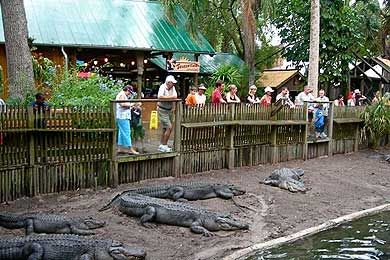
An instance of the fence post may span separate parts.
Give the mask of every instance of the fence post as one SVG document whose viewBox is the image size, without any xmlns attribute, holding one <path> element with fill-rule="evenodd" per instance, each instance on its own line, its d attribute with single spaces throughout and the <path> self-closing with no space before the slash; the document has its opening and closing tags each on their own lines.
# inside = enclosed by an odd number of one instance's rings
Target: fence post
<svg viewBox="0 0 390 260">
<path fill-rule="evenodd" d="M 235 155 L 234 144 L 234 125 L 231 124 L 227 126 L 226 137 L 225 142 L 225 146 L 227 149 L 227 168 L 230 169 L 234 168 Z M 234 121 L 235 119 L 235 103 L 227 105 L 225 106 L 229 106 L 230 110 L 229 120 Z"/>
<path fill-rule="evenodd" d="M 181 154 L 181 126 L 183 111 L 183 104 L 179 101 L 176 102 L 175 119 L 174 140 L 174 147 L 175 151 L 177 154 L 174 159 L 174 171 L 175 177 L 179 177 L 182 175 Z"/>
<path fill-rule="evenodd" d="M 118 186 L 119 182 L 118 169 L 118 164 L 116 150 L 116 142 L 117 138 L 116 123 L 116 103 L 111 101 L 110 106 L 111 123 L 112 135 L 111 144 L 110 155 L 109 180 L 109 185 L 113 187 L 114 187 Z"/>
<path fill-rule="evenodd" d="M 272 121 L 274 121 L 277 114 L 278 113 L 272 113 L 273 109 L 271 106 L 271 113 L 270 119 L 271 125 L 271 133 L 270 137 L 271 149 L 271 164 L 276 164 L 277 162 L 277 126 L 272 124 Z M 270 105 L 272 106 L 274 105 Z"/>
<path fill-rule="evenodd" d="M 328 140 L 329 138 L 328 145 L 328 155 L 329 157 L 333 155 L 333 129 L 334 111 L 334 106 L 333 102 L 331 102 L 329 103 L 328 116 Z"/>
<path fill-rule="evenodd" d="M 308 156 L 308 132 L 309 128 L 308 115 L 308 104 L 306 101 L 304 104 L 303 114 L 304 112 L 304 119 L 306 122 L 304 129 L 303 138 L 303 160 L 307 160 Z"/>
<path fill-rule="evenodd" d="M 27 172 L 28 170 L 28 187 L 26 193 L 29 196 L 35 196 L 35 189 L 33 186 L 34 175 L 35 163 L 35 145 L 34 135 L 35 137 L 34 124 L 35 118 L 34 116 L 33 107 L 29 106 L 27 109 L 27 118 L 28 122 L 27 123 L 27 127 L 30 131 L 29 132 L 29 150 L 28 167 Z"/>
</svg>

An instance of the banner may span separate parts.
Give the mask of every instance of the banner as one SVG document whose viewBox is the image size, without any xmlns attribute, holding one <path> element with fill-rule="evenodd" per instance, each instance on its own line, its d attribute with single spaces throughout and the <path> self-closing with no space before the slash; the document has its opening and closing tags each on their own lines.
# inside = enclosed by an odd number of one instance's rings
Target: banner
<svg viewBox="0 0 390 260">
<path fill-rule="evenodd" d="M 184 57 L 177 60 L 173 59 L 167 59 L 166 66 L 168 72 L 197 73 L 201 72 L 200 71 L 200 62 L 192 61 L 190 61 L 186 58 Z"/>
</svg>

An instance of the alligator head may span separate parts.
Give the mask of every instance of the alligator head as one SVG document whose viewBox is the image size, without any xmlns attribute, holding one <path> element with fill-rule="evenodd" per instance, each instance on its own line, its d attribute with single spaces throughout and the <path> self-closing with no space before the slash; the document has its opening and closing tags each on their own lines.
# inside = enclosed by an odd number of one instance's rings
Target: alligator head
<svg viewBox="0 0 390 260">
<path fill-rule="evenodd" d="M 82 220 L 82 223 L 89 229 L 95 229 L 103 227 L 106 225 L 105 221 L 101 221 L 91 217 L 87 217 Z"/>
<path fill-rule="evenodd" d="M 301 192 L 305 193 L 306 191 L 306 189 L 303 182 L 292 179 L 288 180 L 284 180 L 280 181 L 279 185 L 278 185 L 280 188 L 288 190 L 292 192 Z"/>
<path fill-rule="evenodd" d="M 122 244 L 121 242 L 117 241 L 113 241 L 112 244 L 109 249 L 109 253 L 111 257 L 115 260 L 136 260 L 145 259 L 146 255 L 146 251 L 143 249 L 134 247 L 130 247 Z"/>
<path fill-rule="evenodd" d="M 223 230 L 227 231 L 238 230 L 248 230 L 250 225 L 242 223 L 230 217 L 219 216 L 210 221 L 206 221 L 205 226 L 208 230 L 213 231 Z"/>
<path fill-rule="evenodd" d="M 227 193 L 231 193 L 236 196 L 245 194 L 246 192 L 246 191 L 237 186 L 236 186 L 232 184 L 217 184 L 216 187 L 221 190 L 222 190 Z"/>
</svg>

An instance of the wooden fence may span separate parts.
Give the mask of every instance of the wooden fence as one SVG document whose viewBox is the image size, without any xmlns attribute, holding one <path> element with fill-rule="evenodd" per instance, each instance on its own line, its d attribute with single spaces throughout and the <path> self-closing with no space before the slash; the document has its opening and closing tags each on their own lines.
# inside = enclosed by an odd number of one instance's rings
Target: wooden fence
<svg viewBox="0 0 390 260">
<path fill-rule="evenodd" d="M 292 109 L 275 106 L 265 108 L 257 105 L 251 106 L 244 104 L 214 106 L 210 104 L 203 108 L 185 107 L 177 100 L 174 136 L 174 151 L 169 153 L 150 153 L 137 156 L 117 156 L 115 149 L 116 135 L 114 102 L 109 110 L 95 107 L 66 108 L 51 108 L 46 111 L 35 111 L 31 108 L 9 107 L 0 113 L 0 201 L 14 200 L 19 197 L 101 186 L 115 185 L 148 179 L 189 174 L 211 170 L 280 162 L 297 159 L 307 159 L 335 153 L 345 153 L 358 150 L 359 141 L 359 131 L 361 124 L 359 117 L 362 107 L 334 107 L 330 108 L 328 138 L 321 140 L 310 140 L 306 106 Z M 149 100 L 138 100 L 143 103 Z"/>
</svg>

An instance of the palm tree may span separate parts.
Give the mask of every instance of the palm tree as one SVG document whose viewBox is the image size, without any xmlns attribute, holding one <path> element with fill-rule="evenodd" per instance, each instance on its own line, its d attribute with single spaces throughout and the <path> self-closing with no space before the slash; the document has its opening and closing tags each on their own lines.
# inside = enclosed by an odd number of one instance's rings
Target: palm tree
<svg viewBox="0 0 390 260">
<path fill-rule="evenodd" d="M 320 28 L 320 0 L 311 0 L 311 14 L 310 37 L 310 44 L 309 65 L 308 84 L 313 90 L 313 95 L 317 97 L 318 90 L 318 86 L 319 64 L 319 50 Z"/>
<path fill-rule="evenodd" d="M 32 61 L 30 50 L 28 44 L 28 35 L 27 22 L 23 0 L 16 0 L 12 1 L 6 0 L 0 0 L 1 7 L 5 40 L 5 44 L 7 61 L 7 66 L 8 86 L 10 97 L 11 98 L 22 100 L 26 95 L 33 91 L 34 87 L 34 81 Z"/>
</svg>

